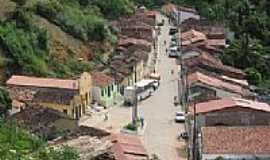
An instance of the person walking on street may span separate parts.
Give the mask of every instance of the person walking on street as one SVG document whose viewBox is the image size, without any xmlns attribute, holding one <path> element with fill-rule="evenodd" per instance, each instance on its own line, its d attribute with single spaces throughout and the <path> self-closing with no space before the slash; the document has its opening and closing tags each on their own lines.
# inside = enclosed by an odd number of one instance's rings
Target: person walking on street
<svg viewBox="0 0 270 160">
<path fill-rule="evenodd" d="M 172 76 L 174 74 L 174 70 L 172 68 L 171 72 Z"/>
<path fill-rule="evenodd" d="M 145 127 L 144 126 L 144 118 L 142 117 L 140 118 L 141 124 L 141 128 Z"/>
<path fill-rule="evenodd" d="M 108 113 L 105 113 L 104 117 L 104 121 L 108 121 Z"/>
</svg>

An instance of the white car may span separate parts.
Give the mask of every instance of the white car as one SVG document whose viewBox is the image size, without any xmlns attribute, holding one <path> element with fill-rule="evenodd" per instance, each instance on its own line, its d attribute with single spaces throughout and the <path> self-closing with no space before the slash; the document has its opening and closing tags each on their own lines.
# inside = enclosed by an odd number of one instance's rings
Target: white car
<svg viewBox="0 0 270 160">
<path fill-rule="evenodd" d="M 185 122 L 185 113 L 183 112 L 176 112 L 175 118 L 175 122 Z"/>
</svg>

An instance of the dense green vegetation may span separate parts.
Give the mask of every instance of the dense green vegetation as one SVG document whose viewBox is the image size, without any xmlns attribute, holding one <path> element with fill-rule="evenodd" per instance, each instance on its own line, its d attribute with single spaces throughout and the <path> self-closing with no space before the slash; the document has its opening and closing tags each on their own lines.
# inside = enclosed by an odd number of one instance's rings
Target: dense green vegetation
<svg viewBox="0 0 270 160">
<path fill-rule="evenodd" d="M 124 16 L 132 14 L 134 9 L 134 5 L 131 0 L 99 0 L 95 0 L 95 2 L 91 4 L 98 6 L 103 14 L 107 17 L 115 19 L 115 18 L 119 18 L 121 16 L 126 15 Z"/>
<path fill-rule="evenodd" d="M 196 1 L 196 6 L 203 16 L 207 17 L 209 20 L 223 22 L 228 28 L 236 34 L 235 39 L 225 51 L 222 58 L 225 63 L 245 70 L 248 74 L 248 77 L 251 83 L 259 86 L 264 87 L 270 88 L 270 70 L 269 66 L 270 66 L 269 60 L 270 56 L 270 42 L 269 38 L 270 32 L 270 15 L 269 8 L 270 2 L 267 0 L 254 1 L 250 0 L 242 0 L 238 1 L 228 0 L 224 1 L 216 0 L 211 2 L 205 1 Z"/>
<path fill-rule="evenodd" d="M 79 156 L 77 152 L 71 148 L 69 147 L 65 147 L 57 149 L 49 148 L 47 146 L 45 142 L 34 136 L 19 128 L 14 124 L 5 124 L 2 120 L 0 123 L 0 159 L 11 160 L 66 160 L 78 160 Z"/>
<path fill-rule="evenodd" d="M 6 113 L 9 108 L 10 110 L 11 104 L 11 100 L 9 96 L 7 91 L 3 88 L 0 87 L 0 117 L 4 116 Z"/>
<path fill-rule="evenodd" d="M 5 52 L 6 53 L 5 57 L 1 56 L 0 61 L 1 67 L 6 65 L 7 73 L 11 74 L 16 73 L 39 76 L 62 77 L 71 77 L 79 74 L 84 71 L 89 71 L 91 68 L 91 64 L 84 62 L 80 62 L 74 57 L 74 53 L 70 53 L 66 59 L 66 63 L 59 63 L 56 56 L 55 58 L 51 52 L 50 54 L 50 38 L 48 33 L 46 29 L 37 27 L 38 26 L 33 25 L 33 12 L 27 9 L 23 8 L 18 8 L 13 15 L 12 18 L 7 21 L 0 23 L 0 45 Z"/>
<path fill-rule="evenodd" d="M 225 50 L 223 56 L 221 57 L 224 63 L 243 69 L 248 74 L 248 78 L 251 84 L 254 84 L 265 88 L 270 88 L 270 40 L 269 38 L 270 34 L 270 0 L 260 0 L 256 1 L 252 0 L 241 0 L 237 1 L 233 0 L 185 0 L 170 0 L 169 2 L 181 5 L 194 7 L 199 11 L 200 15 L 206 18 L 210 21 L 214 21 L 222 23 L 231 31 L 235 33 L 235 40 L 231 41 L 229 47 Z M 156 1 L 152 0 L 133 0 L 138 4 L 153 8 L 157 8 L 166 3 L 165 1 L 161 0 Z"/>
<path fill-rule="evenodd" d="M 75 37 L 79 38 L 85 41 L 91 40 L 102 41 L 106 39 L 110 32 L 106 21 L 100 14 L 98 8 L 93 7 L 89 6 L 84 7 L 80 6 L 79 2 L 72 0 L 68 1 L 64 0 L 43 0 L 37 2 L 36 8 L 36 12 L 41 15 L 60 26 L 63 30 L 71 34 Z"/>
<path fill-rule="evenodd" d="M 57 54 L 51 52 L 51 40 L 50 33 L 47 32 L 46 28 L 41 28 L 33 24 L 35 14 L 39 14 L 60 27 L 64 31 L 70 34 L 74 37 L 80 39 L 85 42 L 98 42 L 115 44 L 117 39 L 114 31 L 109 24 L 108 19 L 115 19 L 121 16 L 131 14 L 134 8 L 132 1 L 128 0 L 99 1 L 97 0 L 44 0 L 34 1 L 26 0 L 22 1 L 14 0 L 17 4 L 16 10 L 8 20 L 0 23 L 0 46 L 3 50 L 5 54 L 0 54 L 0 67 L 5 68 L 8 75 L 15 74 L 13 73 L 20 74 L 40 76 L 61 77 L 72 77 L 77 75 L 84 71 L 90 71 L 94 63 L 90 62 L 83 62 L 79 61 L 75 53 L 69 52 L 64 61 L 59 61 L 57 56 Z M 101 51 L 96 51 L 100 54 Z"/>
</svg>

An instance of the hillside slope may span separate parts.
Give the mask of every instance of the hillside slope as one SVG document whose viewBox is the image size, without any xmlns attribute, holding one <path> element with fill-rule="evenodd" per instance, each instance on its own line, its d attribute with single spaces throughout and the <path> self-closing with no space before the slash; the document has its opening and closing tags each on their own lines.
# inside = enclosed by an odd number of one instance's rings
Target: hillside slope
<svg viewBox="0 0 270 160">
<path fill-rule="evenodd" d="M 91 4 L 84 6 L 80 6 L 77 1 L 52 0 L 38 1 L 27 1 L 26 5 L 21 6 L 9 0 L 0 0 L 0 39 L 0 82 L 4 82 L 11 74 L 23 74 L 37 76 L 62 77 L 74 77 L 84 71 L 91 71 L 99 62 L 94 59 L 106 57 L 113 51 L 113 40 L 115 36 L 110 32 L 109 23 L 106 22 L 106 18 L 100 13 L 93 13 L 93 10 L 101 10 Z M 56 16 L 49 15 L 55 11 Z M 43 48 L 38 48 L 41 47 L 37 43 L 43 44 Z M 48 4 L 43 7 L 42 3 Z M 39 3 L 42 7 L 38 7 Z M 57 8 L 60 10 L 53 10 Z"/>
</svg>

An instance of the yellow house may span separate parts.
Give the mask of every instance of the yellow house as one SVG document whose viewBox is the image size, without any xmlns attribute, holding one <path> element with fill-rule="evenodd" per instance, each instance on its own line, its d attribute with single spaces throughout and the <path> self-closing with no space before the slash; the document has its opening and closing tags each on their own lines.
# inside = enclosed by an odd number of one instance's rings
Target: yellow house
<svg viewBox="0 0 270 160">
<path fill-rule="evenodd" d="M 19 104 L 31 104 L 54 109 L 59 111 L 65 113 L 71 117 L 71 118 L 78 119 L 85 113 L 87 106 L 91 103 L 92 99 L 91 100 L 92 80 L 90 74 L 85 72 L 79 78 L 74 80 L 68 79 L 39 78 L 35 77 L 21 76 L 13 75 L 7 82 L 8 89 L 11 97 L 13 101 L 20 102 Z M 17 106 L 13 106 L 12 110 L 20 110 L 21 108 Z"/>
</svg>

